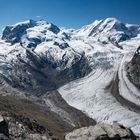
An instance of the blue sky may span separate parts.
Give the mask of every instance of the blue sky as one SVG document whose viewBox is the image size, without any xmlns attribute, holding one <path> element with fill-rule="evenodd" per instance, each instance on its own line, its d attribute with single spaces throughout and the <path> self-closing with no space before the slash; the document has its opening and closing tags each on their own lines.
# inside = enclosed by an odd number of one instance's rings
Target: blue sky
<svg viewBox="0 0 140 140">
<path fill-rule="evenodd" d="M 69 27 L 78 28 L 86 24 L 92 23 L 94 20 L 99 19 L 103 19 L 107 17 L 115 17 L 122 21 L 123 22 L 131 23 L 140 24 L 140 0 L 0 0 L 0 30 L 7 25 L 14 24 L 17 22 L 23 21 L 29 19 L 33 19 L 37 20 L 40 19 L 44 19 L 57 25 L 58 26 L 62 26 Z"/>
</svg>

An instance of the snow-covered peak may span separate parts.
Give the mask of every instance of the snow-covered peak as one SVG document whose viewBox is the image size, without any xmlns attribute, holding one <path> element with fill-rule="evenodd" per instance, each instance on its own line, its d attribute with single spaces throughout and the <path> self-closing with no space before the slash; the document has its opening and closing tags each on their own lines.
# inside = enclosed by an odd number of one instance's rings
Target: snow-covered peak
<svg viewBox="0 0 140 140">
<path fill-rule="evenodd" d="M 82 32 L 87 34 L 85 35 L 87 35 L 91 36 L 93 31 L 95 31 L 96 28 L 96 31 L 99 27 L 100 30 L 103 30 L 105 27 L 106 29 L 108 25 L 108 28 L 112 28 L 115 24 L 119 24 L 121 22 L 119 21 L 115 18 L 108 18 L 106 19 L 100 20 L 96 20 L 92 23 L 88 25 L 84 26 L 80 29 L 79 30 L 80 33 L 82 33 Z M 102 27 L 103 29 L 101 29 Z"/>
<path fill-rule="evenodd" d="M 34 26 L 36 23 L 37 22 L 31 19 L 21 22 L 19 22 L 12 26 L 14 27 L 18 26 L 27 25 Z"/>
<path fill-rule="evenodd" d="M 56 37 L 60 30 L 57 26 L 53 24 L 46 21 L 40 20 L 41 21 L 28 20 L 27 21 L 21 22 L 11 26 L 6 26 L 4 30 L 2 35 L 2 39 L 6 41 L 5 42 L 11 43 L 12 44 L 19 43 L 23 45 L 25 46 L 23 47 L 33 47 L 41 43 L 46 40 L 51 40 Z"/>
<path fill-rule="evenodd" d="M 14 25 L 10 26 L 6 26 L 4 30 L 3 29 L 2 39 L 6 41 L 7 42 L 9 42 L 13 44 L 20 41 L 20 37 L 24 34 L 25 34 L 26 30 L 27 29 L 32 27 L 35 26 L 35 21 L 31 20 L 29 20 L 27 21 L 18 23 Z"/>
<path fill-rule="evenodd" d="M 57 27 L 57 26 L 52 23 L 50 23 L 44 20 L 41 20 L 36 22 L 37 26 L 43 26 L 44 28 L 44 30 L 49 30 L 56 34 L 61 30 Z"/>
<path fill-rule="evenodd" d="M 134 25 L 128 26 L 128 24 L 125 24 L 121 22 L 115 18 L 108 18 L 101 20 L 97 20 L 91 24 L 83 27 L 75 32 L 79 35 L 77 36 L 82 36 L 91 37 L 97 40 L 98 41 L 106 43 L 110 42 L 115 43 L 113 42 L 118 43 L 122 41 L 124 41 L 133 37 L 137 36 L 137 35 L 139 32 L 140 27 Z"/>
<path fill-rule="evenodd" d="M 112 21 L 116 22 L 120 22 L 117 18 L 111 17 L 107 17 L 109 18 L 103 19 L 103 20 L 111 22 Z"/>
<path fill-rule="evenodd" d="M 118 20 L 119 19 L 112 17 L 108 17 L 110 18 L 103 19 L 102 21 L 107 24 L 109 23 L 110 24 L 122 23 Z"/>
<path fill-rule="evenodd" d="M 11 26 L 7 26 L 4 30 L 2 35 L 2 39 L 12 44 L 19 43 L 23 44 L 26 48 L 26 46 L 30 47 L 34 47 L 39 44 L 45 41 L 46 42 L 54 40 L 57 38 L 57 40 L 64 40 L 62 41 L 73 39 L 81 39 L 88 38 L 104 43 L 104 44 L 111 43 L 115 44 L 137 36 L 140 32 L 140 26 L 125 24 L 121 22 L 115 18 L 105 18 L 107 19 L 93 21 L 93 23 L 82 27 L 82 28 L 77 30 L 73 29 L 60 28 L 53 24 L 43 20 L 38 21 L 30 20 L 24 21 Z"/>
</svg>

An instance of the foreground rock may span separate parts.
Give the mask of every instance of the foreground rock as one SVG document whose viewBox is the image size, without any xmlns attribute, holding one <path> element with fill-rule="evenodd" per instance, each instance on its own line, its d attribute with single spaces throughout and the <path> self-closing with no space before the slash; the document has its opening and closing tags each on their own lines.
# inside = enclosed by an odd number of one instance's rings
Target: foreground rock
<svg viewBox="0 0 140 140">
<path fill-rule="evenodd" d="M 67 140 L 135 140 L 140 139 L 134 135 L 134 134 L 130 129 L 126 128 L 125 127 L 118 124 L 108 125 L 110 124 L 99 124 L 95 126 L 84 127 L 76 130 L 67 134 L 65 138 Z"/>
<path fill-rule="evenodd" d="M 6 139 L 19 140 L 25 139 L 26 140 L 45 140 L 49 138 L 49 140 L 58 140 L 56 139 L 63 140 L 65 135 L 65 134 L 70 132 L 77 128 L 85 127 L 86 126 L 94 125 L 97 123 L 92 119 L 90 118 L 80 111 L 68 105 L 62 98 L 59 94 L 58 92 L 53 92 L 44 97 L 45 104 L 42 100 L 42 104 L 38 102 L 39 103 L 35 103 L 29 99 L 17 96 L 0 96 L 0 140 Z"/>
<path fill-rule="evenodd" d="M 50 138 L 50 136 L 49 131 L 42 126 L 37 123 L 37 122 L 29 120 L 31 119 L 20 117 L 22 118 L 18 118 L 18 116 L 11 114 L 7 112 L 0 112 L 1 115 L 2 113 L 2 117 L 0 114 L 0 140 L 18 140 L 22 139 L 31 140 L 42 140 L 40 139 L 46 140 L 50 140 L 54 138 Z M 22 119 L 22 123 L 21 121 Z"/>
</svg>

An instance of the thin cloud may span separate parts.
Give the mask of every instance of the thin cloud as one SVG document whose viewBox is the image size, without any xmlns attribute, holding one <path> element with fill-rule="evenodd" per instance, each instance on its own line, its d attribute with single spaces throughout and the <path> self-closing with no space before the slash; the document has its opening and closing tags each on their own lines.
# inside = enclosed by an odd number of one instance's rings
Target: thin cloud
<svg viewBox="0 0 140 140">
<path fill-rule="evenodd" d="M 36 18 L 41 18 L 41 16 L 36 16 Z"/>
</svg>

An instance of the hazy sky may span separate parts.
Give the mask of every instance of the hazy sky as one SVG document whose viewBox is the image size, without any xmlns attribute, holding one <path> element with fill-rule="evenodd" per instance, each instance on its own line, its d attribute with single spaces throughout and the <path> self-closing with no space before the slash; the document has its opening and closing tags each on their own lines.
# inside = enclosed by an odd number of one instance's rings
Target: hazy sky
<svg viewBox="0 0 140 140">
<path fill-rule="evenodd" d="M 37 20 L 40 19 L 44 19 L 57 25 L 58 26 L 63 26 L 77 28 L 90 23 L 97 19 L 103 19 L 107 17 L 115 17 L 122 21 L 123 22 L 131 23 L 140 24 L 140 0 L 0 0 L 0 29 L 1 31 L 3 27 L 7 25 L 14 24 L 17 22 L 23 21 L 29 19 L 33 19 Z"/>
</svg>

